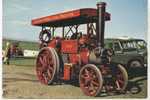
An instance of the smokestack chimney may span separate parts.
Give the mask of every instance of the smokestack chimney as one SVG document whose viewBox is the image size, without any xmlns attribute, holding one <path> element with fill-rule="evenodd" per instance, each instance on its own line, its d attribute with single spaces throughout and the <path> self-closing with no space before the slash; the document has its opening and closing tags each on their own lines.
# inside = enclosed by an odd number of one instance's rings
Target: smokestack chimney
<svg viewBox="0 0 150 100">
<path fill-rule="evenodd" d="M 97 33 L 96 34 L 98 46 L 103 47 L 104 47 L 104 35 L 105 21 L 105 15 L 104 17 L 105 13 L 105 9 L 106 3 L 104 2 L 98 2 L 97 5 L 97 19 L 98 17 L 96 24 L 96 31 Z"/>
</svg>

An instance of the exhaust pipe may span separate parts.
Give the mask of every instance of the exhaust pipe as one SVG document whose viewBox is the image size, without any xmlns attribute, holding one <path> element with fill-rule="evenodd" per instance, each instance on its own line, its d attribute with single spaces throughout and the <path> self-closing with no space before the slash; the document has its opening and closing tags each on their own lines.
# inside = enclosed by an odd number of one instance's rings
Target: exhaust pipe
<svg viewBox="0 0 150 100">
<path fill-rule="evenodd" d="M 97 19 L 98 17 L 96 24 L 96 35 L 97 39 L 98 47 L 102 47 L 103 49 L 104 45 L 104 35 L 105 21 L 105 9 L 106 3 L 104 2 L 98 2 L 97 5 L 97 17 L 98 15 Z"/>
<path fill-rule="evenodd" d="M 97 15 L 96 30 L 97 46 L 94 50 L 95 51 L 90 52 L 89 57 L 89 63 L 98 64 L 103 64 L 110 63 L 110 58 L 109 60 L 108 56 L 110 57 L 109 53 L 108 55 L 108 50 L 104 48 L 104 37 L 105 21 L 105 12 L 106 14 L 105 9 L 106 3 L 102 2 L 98 2 L 100 3 L 97 3 Z"/>
</svg>

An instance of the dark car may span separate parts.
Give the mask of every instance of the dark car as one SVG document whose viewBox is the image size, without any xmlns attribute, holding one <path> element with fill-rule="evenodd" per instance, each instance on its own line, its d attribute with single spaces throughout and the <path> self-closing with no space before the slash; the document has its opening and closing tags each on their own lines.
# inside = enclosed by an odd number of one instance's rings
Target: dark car
<svg viewBox="0 0 150 100">
<path fill-rule="evenodd" d="M 114 55 L 113 54 L 112 59 L 114 62 L 118 62 L 122 64 L 126 65 L 126 67 L 142 67 L 146 65 L 147 63 L 147 51 L 146 42 L 144 40 L 140 39 L 114 39 L 110 38 L 112 39 L 105 39 L 105 47 L 108 48 L 109 48 L 113 49 Z"/>
</svg>

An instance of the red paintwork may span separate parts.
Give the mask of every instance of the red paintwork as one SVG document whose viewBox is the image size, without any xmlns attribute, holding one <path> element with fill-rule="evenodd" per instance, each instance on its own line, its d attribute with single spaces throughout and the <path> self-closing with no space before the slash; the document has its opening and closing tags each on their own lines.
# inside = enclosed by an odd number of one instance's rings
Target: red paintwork
<svg viewBox="0 0 150 100">
<path fill-rule="evenodd" d="M 56 39 L 53 39 L 52 41 L 48 43 L 48 47 L 50 47 L 55 48 L 56 44 Z"/>
<path fill-rule="evenodd" d="M 49 26 L 53 26 L 53 25 L 58 23 L 59 21 L 59 27 L 61 22 L 66 23 L 74 23 L 74 21 L 79 20 L 81 21 L 79 22 L 78 23 L 82 22 L 80 23 L 87 23 L 88 21 L 92 22 L 91 21 L 87 19 L 91 17 L 96 17 L 97 15 L 97 9 L 91 8 L 86 8 L 82 9 L 74 10 L 70 11 L 61 13 L 53 15 L 48 16 L 35 19 L 32 20 L 32 25 L 39 26 L 44 26 L 42 25 Z M 105 18 L 106 22 L 108 20 L 110 20 L 110 14 L 106 12 L 105 14 Z M 84 20 L 83 18 L 84 16 L 85 18 Z M 81 19 L 82 18 L 82 21 Z M 93 20 L 92 21 L 93 23 Z M 70 22 L 71 21 L 73 22 Z"/>
<path fill-rule="evenodd" d="M 63 79 L 66 80 L 70 80 L 71 78 L 71 69 L 72 65 L 70 64 L 64 64 L 64 75 Z"/>
<path fill-rule="evenodd" d="M 80 59 L 80 54 L 69 54 L 69 57 L 70 63 L 75 64 L 80 63 L 78 62 L 82 59 Z"/>
<path fill-rule="evenodd" d="M 89 50 L 87 48 L 83 48 L 80 50 L 80 54 L 78 54 L 78 44 L 77 40 L 62 40 L 61 43 L 61 52 L 64 53 L 68 53 L 69 55 L 70 63 L 77 64 L 75 63 L 79 63 L 80 60 L 82 62 L 80 63 L 87 64 L 88 62 Z M 48 48 L 49 47 L 55 48 L 56 44 L 56 41 L 58 40 L 54 39 L 48 44 Z"/>
<path fill-rule="evenodd" d="M 78 44 L 77 40 L 62 40 L 61 45 L 61 52 L 66 53 L 77 53 L 78 49 Z"/>
<path fill-rule="evenodd" d="M 70 63 L 77 64 L 78 63 L 87 64 L 89 60 L 89 52 L 87 48 L 83 49 L 82 49 L 79 54 L 70 54 L 69 57 Z"/>
</svg>

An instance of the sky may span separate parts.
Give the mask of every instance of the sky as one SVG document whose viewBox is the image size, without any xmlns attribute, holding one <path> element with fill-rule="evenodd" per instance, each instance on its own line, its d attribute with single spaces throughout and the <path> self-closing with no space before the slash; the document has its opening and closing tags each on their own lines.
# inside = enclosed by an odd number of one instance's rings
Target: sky
<svg viewBox="0 0 150 100">
<path fill-rule="evenodd" d="M 41 27 L 33 26 L 31 25 L 31 21 L 32 19 L 40 17 L 58 13 L 75 9 L 84 8 L 96 8 L 96 2 L 99 1 L 103 1 L 107 3 L 107 4 L 106 8 L 107 12 L 111 13 L 111 20 L 107 22 L 106 21 L 105 32 L 105 38 L 114 38 L 118 37 L 127 36 L 133 38 L 140 38 L 146 40 L 147 40 L 147 0 L 3 0 L 3 15 L 2 13 L 3 30 L 2 32 L 3 38 L 8 38 L 21 40 L 32 41 L 38 41 L 39 33 L 41 29 Z"/>
</svg>

